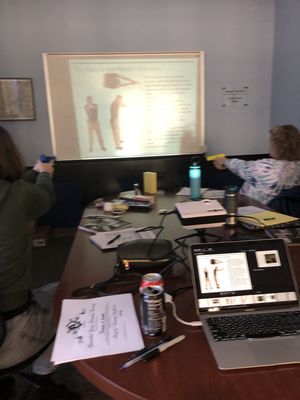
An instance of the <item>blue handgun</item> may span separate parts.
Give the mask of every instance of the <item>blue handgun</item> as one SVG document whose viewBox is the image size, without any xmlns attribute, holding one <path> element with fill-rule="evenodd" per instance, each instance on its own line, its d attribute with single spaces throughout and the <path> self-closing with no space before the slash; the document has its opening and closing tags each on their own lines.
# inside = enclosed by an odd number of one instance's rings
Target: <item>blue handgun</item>
<svg viewBox="0 0 300 400">
<path fill-rule="evenodd" d="M 40 161 L 44 163 L 48 163 L 52 160 L 55 160 L 55 156 L 48 156 L 44 154 L 40 155 Z"/>
</svg>

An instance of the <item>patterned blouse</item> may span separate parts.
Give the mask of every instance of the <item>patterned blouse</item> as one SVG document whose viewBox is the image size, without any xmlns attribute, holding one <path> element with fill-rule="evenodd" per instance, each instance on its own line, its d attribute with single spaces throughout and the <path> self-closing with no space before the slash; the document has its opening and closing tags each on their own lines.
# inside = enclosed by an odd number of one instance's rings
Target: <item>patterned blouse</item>
<svg viewBox="0 0 300 400">
<path fill-rule="evenodd" d="M 300 185 L 300 161 L 295 161 L 277 160 L 269 158 L 252 161 L 247 161 L 239 159 L 226 159 L 223 164 L 232 172 L 245 180 L 239 192 L 264 204 L 266 204 L 280 193 L 282 189 L 285 189 Z"/>
</svg>

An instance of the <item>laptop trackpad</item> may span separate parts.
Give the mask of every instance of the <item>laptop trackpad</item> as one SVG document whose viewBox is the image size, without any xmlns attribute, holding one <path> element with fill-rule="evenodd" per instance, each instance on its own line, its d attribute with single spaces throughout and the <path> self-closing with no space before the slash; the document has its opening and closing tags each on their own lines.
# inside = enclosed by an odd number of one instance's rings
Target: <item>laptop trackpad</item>
<svg viewBox="0 0 300 400">
<path fill-rule="evenodd" d="M 300 362 L 300 344 L 299 337 L 285 337 L 283 338 L 277 338 L 272 340 L 256 339 L 248 341 L 251 350 L 252 350 L 254 358 L 260 363 L 264 365 L 266 363 L 270 364 L 283 363 L 296 362 Z"/>
</svg>

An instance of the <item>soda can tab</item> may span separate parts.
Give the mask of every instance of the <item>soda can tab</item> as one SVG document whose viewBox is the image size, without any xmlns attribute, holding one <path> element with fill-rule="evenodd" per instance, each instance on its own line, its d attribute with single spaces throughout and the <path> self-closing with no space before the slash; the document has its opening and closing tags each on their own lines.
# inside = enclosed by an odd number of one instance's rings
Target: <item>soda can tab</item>
<svg viewBox="0 0 300 400">
<path fill-rule="evenodd" d="M 161 275 L 158 273 L 150 273 L 143 275 L 140 285 L 140 289 L 141 289 L 148 286 L 159 286 L 163 287 L 164 285 L 163 279 Z"/>
</svg>

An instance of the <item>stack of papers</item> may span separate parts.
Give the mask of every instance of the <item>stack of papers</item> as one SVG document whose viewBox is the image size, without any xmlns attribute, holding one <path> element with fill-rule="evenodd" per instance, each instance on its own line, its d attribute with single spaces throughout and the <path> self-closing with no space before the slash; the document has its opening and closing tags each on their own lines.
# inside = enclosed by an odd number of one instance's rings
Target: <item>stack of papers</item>
<svg viewBox="0 0 300 400">
<path fill-rule="evenodd" d="M 133 301 L 132 294 L 122 294 L 90 299 L 69 299 L 63 300 L 61 314 L 58 327 L 51 359 L 56 365 L 77 360 L 121 353 L 137 351 L 143 348 L 144 344 L 138 320 Z"/>
</svg>

